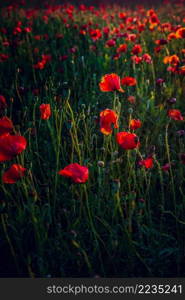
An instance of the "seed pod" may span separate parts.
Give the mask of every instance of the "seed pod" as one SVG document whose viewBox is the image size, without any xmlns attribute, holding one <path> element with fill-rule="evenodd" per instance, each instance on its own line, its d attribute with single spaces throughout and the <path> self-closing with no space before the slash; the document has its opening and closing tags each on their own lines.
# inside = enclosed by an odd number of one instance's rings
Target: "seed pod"
<svg viewBox="0 0 185 300">
<path fill-rule="evenodd" d="M 104 163 L 103 161 L 98 161 L 97 165 L 102 168 L 103 168 L 105 164 Z"/>
<path fill-rule="evenodd" d="M 176 103 L 176 98 L 169 98 L 167 101 L 167 103 L 171 105 Z"/>
</svg>

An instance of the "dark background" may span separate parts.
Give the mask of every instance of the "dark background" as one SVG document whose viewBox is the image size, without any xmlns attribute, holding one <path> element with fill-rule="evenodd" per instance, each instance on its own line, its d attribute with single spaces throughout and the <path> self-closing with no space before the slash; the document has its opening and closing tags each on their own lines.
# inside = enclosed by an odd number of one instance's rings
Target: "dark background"
<svg viewBox="0 0 185 300">
<path fill-rule="evenodd" d="M 101 4 L 117 4 L 129 6 L 137 5 L 152 6 L 157 6 L 162 4 L 166 6 L 166 2 L 173 3 L 171 4 L 180 3 L 184 3 L 184 7 L 185 5 L 185 0 L 39 0 L 41 1 L 35 0 L 23 0 L 24 1 L 26 6 L 29 7 L 37 6 L 44 7 L 45 3 L 52 4 L 62 4 L 69 3 L 77 5 L 83 4 L 97 6 Z M 5 6 L 13 4 L 17 4 L 22 2 L 22 0 L 2 0 L 0 2 L 0 7 Z"/>
</svg>

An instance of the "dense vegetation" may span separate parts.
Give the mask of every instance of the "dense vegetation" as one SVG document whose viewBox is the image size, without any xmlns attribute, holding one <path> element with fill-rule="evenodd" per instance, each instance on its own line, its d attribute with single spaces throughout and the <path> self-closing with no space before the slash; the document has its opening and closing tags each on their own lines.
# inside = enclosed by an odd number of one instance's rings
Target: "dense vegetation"
<svg viewBox="0 0 185 300">
<path fill-rule="evenodd" d="M 140 5 L 132 9 L 119 6 L 100 6 L 46 5 L 44 9 L 26 8 L 22 5 L 10 5 L 1 9 L 0 14 L 0 157 L 1 169 L 0 194 L 0 275 L 14 277 L 92 277 L 96 275 L 103 277 L 171 277 L 184 276 L 185 250 L 185 132 L 184 123 L 185 105 L 185 12 L 182 0 L 171 6 L 167 1 L 161 7 L 148 9 Z"/>
</svg>

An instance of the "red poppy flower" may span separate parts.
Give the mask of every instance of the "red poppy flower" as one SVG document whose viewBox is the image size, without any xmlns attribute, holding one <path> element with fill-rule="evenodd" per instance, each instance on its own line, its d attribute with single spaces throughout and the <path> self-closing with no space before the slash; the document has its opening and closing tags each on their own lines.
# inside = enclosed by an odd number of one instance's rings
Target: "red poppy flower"
<svg viewBox="0 0 185 300">
<path fill-rule="evenodd" d="M 0 62 L 5 62 L 9 57 L 9 55 L 7 54 L 0 53 Z"/>
<path fill-rule="evenodd" d="M 45 65 L 46 65 L 46 61 L 45 60 L 41 60 L 43 61 L 40 61 L 36 64 L 34 66 L 35 69 L 40 69 L 40 70 L 44 69 Z"/>
<path fill-rule="evenodd" d="M 52 56 L 49 54 L 42 54 L 42 61 L 46 63 L 50 62 L 52 60 Z"/>
<path fill-rule="evenodd" d="M 24 30 L 24 32 L 29 33 L 33 32 L 32 31 L 32 28 L 30 27 L 25 27 Z"/>
<path fill-rule="evenodd" d="M 137 55 L 142 52 L 142 48 L 140 44 L 136 44 L 132 49 L 132 53 L 135 55 Z"/>
<path fill-rule="evenodd" d="M 153 158 L 151 157 L 149 157 L 143 160 L 140 160 L 139 163 L 140 166 L 143 166 L 147 169 L 153 168 Z"/>
<path fill-rule="evenodd" d="M 117 53 L 113 55 L 112 59 L 114 60 L 118 60 L 120 58 L 120 54 L 118 53 Z"/>
<path fill-rule="evenodd" d="M 157 45 L 165 45 L 169 42 L 165 39 L 158 39 L 160 40 L 156 40 L 155 43 Z"/>
<path fill-rule="evenodd" d="M 3 183 L 12 184 L 16 182 L 20 179 L 25 175 L 26 169 L 20 165 L 16 164 L 14 164 L 3 174 L 2 179 Z"/>
<path fill-rule="evenodd" d="M 7 106 L 6 100 L 4 96 L 2 95 L 0 95 L 0 111 L 5 109 Z"/>
<path fill-rule="evenodd" d="M 147 53 L 145 53 L 142 57 L 142 61 L 147 62 L 145 63 L 151 64 L 152 63 L 152 59 L 150 55 Z"/>
<path fill-rule="evenodd" d="M 104 37 L 108 37 L 110 31 L 109 27 L 104 27 L 103 30 L 103 34 L 106 36 Z"/>
<path fill-rule="evenodd" d="M 165 65 L 166 64 L 169 64 L 173 66 L 175 66 L 179 64 L 180 60 L 178 56 L 176 55 L 171 55 L 173 56 L 168 56 L 164 57 L 163 61 Z"/>
<path fill-rule="evenodd" d="M 154 48 L 154 52 L 157 54 L 161 52 L 162 48 L 161 46 L 158 46 Z"/>
<path fill-rule="evenodd" d="M 51 109 L 50 104 L 41 104 L 40 107 L 41 119 L 46 120 L 50 118 L 51 114 Z"/>
<path fill-rule="evenodd" d="M 122 44 L 117 48 L 116 52 L 119 53 L 123 53 L 127 51 L 127 44 Z"/>
<path fill-rule="evenodd" d="M 6 133 L 10 133 L 11 132 L 13 128 L 13 124 L 11 120 L 7 117 L 4 117 L 0 119 L 0 135 L 2 135 Z"/>
<path fill-rule="evenodd" d="M 7 161 L 12 159 L 17 155 L 21 153 L 25 149 L 27 145 L 27 141 L 26 140 L 23 136 L 17 135 L 3 134 L 5 135 L 0 136 L 0 162 Z"/>
<path fill-rule="evenodd" d="M 183 66 L 179 68 L 179 74 L 185 75 L 185 66 Z"/>
<path fill-rule="evenodd" d="M 137 83 L 136 79 L 133 77 L 128 77 L 130 76 L 126 77 L 125 77 L 121 79 L 121 83 L 122 85 L 131 86 L 135 86 Z"/>
<path fill-rule="evenodd" d="M 180 74 L 180 69 L 178 65 L 174 66 L 173 67 L 171 66 L 167 68 L 167 71 L 177 74 Z"/>
<path fill-rule="evenodd" d="M 118 144 L 124 149 L 128 150 L 137 148 L 141 145 L 140 144 L 139 140 L 136 134 L 128 132 L 119 132 L 118 134 L 117 132 L 116 139 Z"/>
<path fill-rule="evenodd" d="M 127 38 L 126 36 L 126 41 L 130 41 L 135 42 L 136 38 L 137 38 L 136 34 L 128 34 Z M 126 29 L 129 30 L 129 28 Z M 132 29 L 131 28 L 131 30 L 132 30 Z"/>
<path fill-rule="evenodd" d="M 141 127 L 142 126 L 142 122 L 138 119 L 139 120 L 134 119 L 130 120 L 129 125 L 129 126 L 131 130 L 135 130 Z"/>
<path fill-rule="evenodd" d="M 106 44 L 107 47 L 114 47 L 116 44 L 115 40 L 111 39 L 107 41 Z"/>
<path fill-rule="evenodd" d="M 170 33 L 169 33 L 167 38 L 170 42 L 172 39 L 176 39 L 177 37 L 176 33 L 172 32 Z"/>
<path fill-rule="evenodd" d="M 42 36 L 40 35 L 36 35 L 35 34 L 34 39 L 40 41 L 42 38 Z"/>
<path fill-rule="evenodd" d="M 98 29 L 93 29 L 91 30 L 90 31 L 90 35 L 93 40 L 94 41 L 95 41 L 99 40 L 102 36 L 102 34 L 100 30 Z"/>
<path fill-rule="evenodd" d="M 113 73 L 109 74 L 107 74 L 103 76 L 100 83 L 99 84 L 100 90 L 104 92 L 118 91 L 123 92 L 123 88 L 122 90 L 120 83 L 120 78 L 117 74 Z"/>
<path fill-rule="evenodd" d="M 127 16 L 125 12 L 120 12 L 118 15 L 120 19 L 126 19 Z"/>
<path fill-rule="evenodd" d="M 114 128 L 118 128 L 118 116 L 115 111 L 108 109 L 106 109 L 100 113 L 100 130 L 103 134 L 108 135 L 112 133 L 112 123 L 114 126 Z"/>
<path fill-rule="evenodd" d="M 183 116 L 182 116 L 180 111 L 177 109 L 172 109 L 168 110 L 168 115 L 171 119 L 176 120 L 180 120 L 180 121 L 184 120 Z"/>
<path fill-rule="evenodd" d="M 87 167 L 86 166 L 82 166 L 77 163 L 72 163 L 74 164 L 70 164 L 63 169 L 58 172 L 58 174 L 62 175 L 62 176 L 71 178 L 73 182 L 78 183 L 85 183 L 88 179 L 89 175 L 89 171 Z"/>
<path fill-rule="evenodd" d="M 144 31 L 145 29 L 145 24 L 139 24 L 138 26 L 138 30 L 140 33 Z"/>
<path fill-rule="evenodd" d="M 155 25 L 159 24 L 159 20 L 156 14 L 154 13 L 150 18 L 150 23 Z"/>
<path fill-rule="evenodd" d="M 14 28 L 13 33 L 15 35 L 16 35 L 22 32 L 22 29 L 18 26 Z"/>
<path fill-rule="evenodd" d="M 185 27 L 181 28 L 176 31 L 176 37 L 179 38 L 185 38 Z"/>
<path fill-rule="evenodd" d="M 160 168 L 165 172 L 167 172 L 170 168 L 171 164 L 170 166 L 170 163 L 166 163 L 165 165 Z"/>
<path fill-rule="evenodd" d="M 138 64 L 142 62 L 142 57 L 140 57 L 136 55 L 132 56 L 131 57 L 132 61 L 136 64 Z"/>
</svg>

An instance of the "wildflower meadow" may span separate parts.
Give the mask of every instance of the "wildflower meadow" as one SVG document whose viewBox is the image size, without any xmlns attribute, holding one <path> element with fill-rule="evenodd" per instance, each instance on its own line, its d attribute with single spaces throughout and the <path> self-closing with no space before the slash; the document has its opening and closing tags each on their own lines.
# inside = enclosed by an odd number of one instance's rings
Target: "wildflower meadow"
<svg viewBox="0 0 185 300">
<path fill-rule="evenodd" d="M 0 7 L 0 277 L 184 277 L 185 273 L 185 1 L 165 1 L 143 3 L 98 1 L 75 2 L 51 1 L 31 4 L 26 1 L 6 1 Z"/>
</svg>

